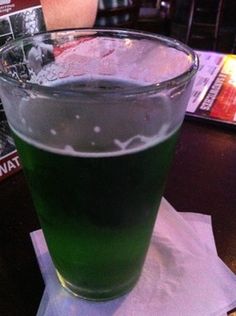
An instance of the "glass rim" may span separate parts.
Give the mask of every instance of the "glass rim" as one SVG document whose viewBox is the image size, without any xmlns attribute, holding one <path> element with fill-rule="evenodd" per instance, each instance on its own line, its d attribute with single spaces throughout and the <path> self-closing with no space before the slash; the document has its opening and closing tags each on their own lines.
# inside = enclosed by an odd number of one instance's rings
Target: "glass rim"
<svg viewBox="0 0 236 316">
<path fill-rule="evenodd" d="M 191 57 L 191 62 L 188 69 L 179 75 L 163 81 L 146 85 L 119 90 L 116 89 L 112 90 L 102 90 L 99 88 L 85 89 L 83 88 L 74 90 L 72 89 L 63 89 L 63 91 L 55 86 L 48 86 L 15 79 L 2 70 L 0 68 L 0 78 L 4 81 L 15 86 L 38 93 L 54 97 L 71 96 L 69 97 L 77 96 L 86 92 L 87 95 L 92 95 L 111 96 L 119 95 L 119 97 L 126 97 L 135 95 L 156 93 L 168 88 L 188 82 L 197 72 L 199 64 L 197 53 L 192 49 L 183 43 L 170 37 L 154 33 L 147 32 L 122 28 L 73 28 L 69 29 L 62 29 L 43 32 L 28 36 L 12 40 L 0 48 L 0 61 L 4 53 L 8 52 L 17 47 L 31 43 L 38 38 L 42 41 L 42 36 L 46 37 L 52 34 L 60 34 L 64 36 L 72 32 L 82 36 L 84 32 L 86 34 L 91 33 L 93 37 L 97 34 L 106 34 L 107 38 L 111 34 L 116 34 L 116 38 L 127 38 L 131 36 L 141 39 L 145 39 L 153 41 L 158 41 L 166 45 L 171 44 L 170 47 L 174 48 L 183 52 Z"/>
</svg>

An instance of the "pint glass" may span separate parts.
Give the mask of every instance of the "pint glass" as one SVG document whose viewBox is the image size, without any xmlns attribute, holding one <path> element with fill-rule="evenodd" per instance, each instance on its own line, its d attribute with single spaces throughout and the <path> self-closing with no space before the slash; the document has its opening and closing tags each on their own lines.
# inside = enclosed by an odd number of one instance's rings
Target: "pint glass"
<svg viewBox="0 0 236 316">
<path fill-rule="evenodd" d="M 191 90 L 192 80 L 197 70 L 198 62 L 195 53 L 184 45 L 174 40 L 157 35 L 125 30 L 82 29 L 50 32 L 13 41 L 1 49 L 0 92 L 4 107 L 15 141 L 49 250 L 60 282 L 67 289 L 80 297 L 96 300 L 105 300 L 119 296 L 129 291 L 137 282 L 145 259 L 171 159 L 173 154 L 178 132 L 182 123 Z"/>
</svg>

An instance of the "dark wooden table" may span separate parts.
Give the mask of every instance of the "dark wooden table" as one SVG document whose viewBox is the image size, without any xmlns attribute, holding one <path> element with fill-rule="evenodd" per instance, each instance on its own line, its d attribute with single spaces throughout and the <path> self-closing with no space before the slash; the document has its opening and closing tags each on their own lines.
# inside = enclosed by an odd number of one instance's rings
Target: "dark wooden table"
<svg viewBox="0 0 236 316">
<path fill-rule="evenodd" d="M 218 253 L 221 258 L 235 274 L 236 272 L 236 131 L 203 123 L 186 121 L 183 126 L 175 157 L 168 180 L 165 195 L 171 204 L 178 210 L 204 213 L 212 215 L 213 226 Z M 31 316 L 36 314 L 43 292 L 44 286 L 37 263 L 29 235 L 31 231 L 38 229 L 39 225 L 25 180 L 23 173 L 19 173 L 3 181 L 0 185 L 0 206 L 1 210 L 0 235 L 0 316 Z"/>
</svg>

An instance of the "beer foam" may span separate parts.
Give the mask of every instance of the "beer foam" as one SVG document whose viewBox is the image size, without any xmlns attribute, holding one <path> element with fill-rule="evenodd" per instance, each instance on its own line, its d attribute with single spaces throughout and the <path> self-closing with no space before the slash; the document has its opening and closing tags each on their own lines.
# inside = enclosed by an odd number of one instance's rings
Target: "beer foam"
<svg viewBox="0 0 236 316">
<path fill-rule="evenodd" d="M 141 135 L 137 135 L 125 141 L 121 141 L 117 139 L 114 139 L 114 144 L 117 145 L 118 148 L 124 151 L 125 150 L 129 148 L 132 144 L 133 143 L 137 143 L 144 144 L 148 141 L 152 141 L 154 137 L 149 137 Z"/>
<path fill-rule="evenodd" d="M 143 144 L 154 143 L 155 143 L 160 136 L 165 135 L 169 126 L 168 124 L 164 124 L 160 130 L 159 129 L 158 135 L 152 136 L 136 135 L 132 137 L 125 141 L 121 141 L 117 139 L 113 139 L 115 140 L 113 141 L 116 146 L 123 151 L 128 150 L 131 146 L 132 148 L 132 144 L 138 146 Z"/>
<path fill-rule="evenodd" d="M 61 155 L 68 156 L 86 158 L 99 158 L 114 157 L 137 153 L 162 143 L 173 135 L 179 130 L 180 126 L 178 126 L 175 130 L 164 135 L 159 135 L 150 137 L 142 135 L 137 135 L 125 141 L 121 141 L 117 139 L 114 139 L 114 143 L 118 148 L 118 150 L 103 152 L 82 152 L 75 150 L 73 146 L 69 145 L 65 145 L 63 149 L 48 146 L 39 142 L 33 140 L 23 135 L 17 131 L 11 126 L 11 128 L 16 135 L 23 140 L 31 145 L 36 147 L 42 150 Z M 140 144 L 130 148 L 129 147 L 133 141 L 138 141 Z M 92 141 L 91 146 L 95 147 L 96 143 Z"/>
<path fill-rule="evenodd" d="M 65 145 L 64 150 L 68 155 L 72 155 L 73 157 L 74 153 L 76 153 L 75 148 L 74 150 L 73 146 L 69 145 Z"/>
</svg>

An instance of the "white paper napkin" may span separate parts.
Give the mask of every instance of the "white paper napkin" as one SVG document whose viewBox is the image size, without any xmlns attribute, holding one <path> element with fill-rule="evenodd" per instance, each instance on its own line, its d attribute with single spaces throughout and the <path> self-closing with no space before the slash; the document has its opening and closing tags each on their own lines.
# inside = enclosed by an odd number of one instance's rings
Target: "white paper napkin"
<svg viewBox="0 0 236 316">
<path fill-rule="evenodd" d="M 135 288 L 125 296 L 111 301 L 97 303 L 83 300 L 75 297 L 65 291 L 58 282 L 50 256 L 41 230 L 31 233 L 32 239 L 46 287 L 37 315 L 38 316 L 123 316 L 167 316 L 171 315 L 180 316 L 221 316 L 236 306 L 236 277 L 217 255 L 212 229 L 210 216 L 192 213 L 178 213 L 164 198 L 161 204 L 152 239 L 141 277 Z"/>
</svg>

